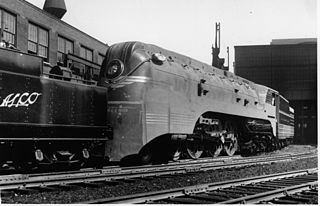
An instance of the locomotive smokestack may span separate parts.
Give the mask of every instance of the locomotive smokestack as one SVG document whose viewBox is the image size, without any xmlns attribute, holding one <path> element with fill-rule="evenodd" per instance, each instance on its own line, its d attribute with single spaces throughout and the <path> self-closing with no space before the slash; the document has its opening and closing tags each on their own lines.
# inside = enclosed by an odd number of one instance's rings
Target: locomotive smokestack
<svg viewBox="0 0 320 206">
<path fill-rule="evenodd" d="M 44 10 L 49 13 L 59 18 L 60 20 L 63 17 L 67 10 L 66 11 L 66 6 L 64 0 L 46 0 L 44 5 L 43 10 Z"/>
</svg>

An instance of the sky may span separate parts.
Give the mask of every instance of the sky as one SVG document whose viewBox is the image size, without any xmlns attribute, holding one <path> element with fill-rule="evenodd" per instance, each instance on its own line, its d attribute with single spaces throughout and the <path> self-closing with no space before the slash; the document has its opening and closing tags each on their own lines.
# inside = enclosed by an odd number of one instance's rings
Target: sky
<svg viewBox="0 0 320 206">
<path fill-rule="evenodd" d="M 215 23 L 220 21 L 221 45 L 220 57 L 227 59 L 227 47 L 230 47 L 230 62 L 231 72 L 234 59 L 234 46 L 247 45 L 260 45 L 269 44 L 274 39 L 299 38 L 317 38 L 317 0 L 80 0 L 65 0 L 67 11 L 62 20 L 101 41 L 109 45 L 126 41 L 140 41 L 156 45 L 166 49 L 174 51 L 209 64 L 212 62 L 211 47 L 215 40 Z M 45 0 L 26 0 L 42 9 Z"/>
</svg>

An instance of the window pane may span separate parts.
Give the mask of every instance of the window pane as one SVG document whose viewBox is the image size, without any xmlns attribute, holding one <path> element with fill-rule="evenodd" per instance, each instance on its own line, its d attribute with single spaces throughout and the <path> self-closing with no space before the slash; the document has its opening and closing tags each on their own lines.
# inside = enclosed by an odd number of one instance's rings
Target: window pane
<svg viewBox="0 0 320 206">
<path fill-rule="evenodd" d="M 87 60 L 92 61 L 93 59 L 93 52 L 91 50 L 87 50 L 86 57 Z"/>
<path fill-rule="evenodd" d="M 15 45 L 15 41 L 16 25 L 16 17 L 13 15 L 5 11 L 0 9 L 0 28 L 2 28 L 2 36 L 3 40 L 4 40 L 14 45 Z"/>
<path fill-rule="evenodd" d="M 57 58 L 57 62 L 59 62 L 63 63 L 63 58 L 62 53 L 58 52 Z"/>
<path fill-rule="evenodd" d="M 66 54 L 71 53 L 73 53 L 73 42 L 66 40 Z"/>
<path fill-rule="evenodd" d="M 73 53 L 73 42 L 68 40 L 67 39 L 62 37 L 58 37 L 58 51 L 65 54 L 72 53 Z"/>
<path fill-rule="evenodd" d="M 64 53 L 64 39 L 60 37 L 58 37 L 58 51 Z"/>
<path fill-rule="evenodd" d="M 12 34 L 5 32 L 3 32 L 3 39 L 8 42 L 12 44 L 15 44 L 15 36 Z"/>
<path fill-rule="evenodd" d="M 81 47 L 80 48 L 80 57 L 85 58 L 86 57 L 85 48 Z"/>
<path fill-rule="evenodd" d="M 37 45 L 34 43 L 29 41 L 28 44 L 28 51 L 32 51 L 31 52 L 36 54 L 37 52 Z"/>
<path fill-rule="evenodd" d="M 12 15 L 4 11 L 3 14 L 3 19 L 4 17 L 3 24 L 4 30 L 9 32 L 11 33 L 15 33 L 15 29 L 16 25 L 15 26 L 16 19 L 15 21 L 15 16 Z"/>
<path fill-rule="evenodd" d="M 47 31 L 40 28 L 39 29 L 39 44 L 43 45 L 44 46 L 48 46 L 48 33 Z"/>
<path fill-rule="evenodd" d="M 43 57 L 47 57 L 47 48 L 43 46 L 39 45 L 39 54 L 38 55 Z"/>
<path fill-rule="evenodd" d="M 29 28 L 28 39 L 34 42 L 38 42 L 37 37 L 37 27 L 31 24 L 29 24 Z"/>
</svg>

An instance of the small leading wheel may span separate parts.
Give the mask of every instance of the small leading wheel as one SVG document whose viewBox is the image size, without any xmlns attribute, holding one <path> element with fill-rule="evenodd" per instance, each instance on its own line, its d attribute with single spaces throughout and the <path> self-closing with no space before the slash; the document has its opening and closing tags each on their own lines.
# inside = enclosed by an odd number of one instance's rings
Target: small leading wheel
<svg viewBox="0 0 320 206">
<path fill-rule="evenodd" d="M 187 140 L 186 143 L 186 147 L 188 155 L 193 159 L 199 159 L 202 154 L 204 149 L 203 146 L 203 142 L 199 139 L 195 138 L 191 140 Z"/>
<path fill-rule="evenodd" d="M 224 150 L 228 156 L 233 156 L 238 149 L 238 140 L 237 135 L 236 128 L 231 122 L 227 121 L 225 124 L 224 129 L 226 132 L 226 134 L 224 146 Z"/>
</svg>

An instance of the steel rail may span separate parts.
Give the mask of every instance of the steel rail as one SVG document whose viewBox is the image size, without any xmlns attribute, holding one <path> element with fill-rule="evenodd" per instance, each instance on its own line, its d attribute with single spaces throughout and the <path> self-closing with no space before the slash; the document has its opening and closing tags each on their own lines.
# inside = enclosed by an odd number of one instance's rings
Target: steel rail
<svg viewBox="0 0 320 206">
<path fill-rule="evenodd" d="M 257 194 L 253 195 L 251 195 L 240 198 L 230 200 L 221 202 L 218 203 L 221 204 L 238 204 L 242 203 L 249 204 L 256 204 L 262 201 L 266 201 L 277 198 L 280 198 L 288 195 L 297 193 L 306 190 L 311 189 L 309 188 L 318 184 L 318 181 L 314 181 L 312 182 L 306 183 L 304 184 L 287 187 L 275 190 Z"/>
<path fill-rule="evenodd" d="M 148 166 L 133 168 L 124 168 L 114 167 L 90 171 L 88 172 L 84 171 L 68 173 L 36 175 L 9 175 L 0 177 L 0 190 L 25 189 L 30 188 L 72 184 L 80 183 L 117 181 L 125 179 L 145 177 L 152 177 L 164 175 L 182 174 L 191 172 L 204 171 L 219 169 L 239 167 L 261 164 L 268 164 L 274 162 L 285 161 L 289 161 L 293 159 L 304 158 L 317 157 L 316 154 L 303 155 L 299 154 L 297 155 L 282 156 L 263 158 L 258 158 L 249 160 L 245 159 L 240 159 L 225 161 L 212 162 L 206 161 L 198 163 L 196 162 L 190 163 L 166 165 Z"/>
<path fill-rule="evenodd" d="M 179 166 L 184 167 L 187 165 L 193 165 L 197 167 L 202 164 L 210 164 L 214 163 L 219 164 L 229 163 L 237 161 L 242 162 L 248 161 L 249 162 L 253 161 L 268 160 L 272 160 L 276 158 L 280 158 L 291 157 L 291 159 L 306 157 L 307 158 L 316 153 L 314 152 L 309 152 L 305 153 L 296 153 L 298 154 L 291 153 L 265 157 L 266 156 L 244 157 L 237 155 L 230 157 L 205 158 L 203 158 L 196 160 L 187 159 L 185 160 L 180 160 L 176 162 L 169 162 L 166 166 L 162 165 L 151 165 L 153 166 L 148 165 L 129 167 L 107 166 L 102 169 L 85 168 L 80 170 L 74 171 L 61 171 L 53 173 L 41 173 L 35 174 L 37 173 L 27 174 L 18 174 L 0 175 L 0 184 L 6 181 L 14 181 L 14 179 L 22 179 L 39 177 L 41 178 L 45 177 L 50 178 L 54 178 L 59 176 L 76 175 L 80 175 L 85 173 L 87 174 L 91 173 L 93 174 L 98 172 L 103 173 L 115 173 L 127 171 L 132 170 L 150 170 L 150 168 L 160 168 L 168 166 Z"/>
<path fill-rule="evenodd" d="M 294 171 L 283 173 L 274 174 L 263 176 L 253 177 L 241 179 L 220 182 L 179 188 L 167 190 L 137 194 L 130 195 L 118 197 L 108 198 L 104 198 L 76 203 L 79 204 L 128 204 L 149 203 L 153 203 L 156 201 L 182 196 L 213 191 L 241 185 L 244 185 L 285 178 L 310 174 L 317 174 L 317 168 L 312 168 L 314 169 Z M 265 200 L 265 198 L 279 197 L 274 195 L 277 193 L 285 192 L 283 191 L 294 192 L 299 191 L 317 183 L 317 181 L 311 180 L 311 182 L 309 183 L 302 184 L 298 186 L 293 186 L 269 192 L 265 192 L 264 194 L 259 194 L 227 201 L 221 201 L 217 203 L 221 204 L 234 203 L 255 203 L 258 201 Z"/>
</svg>

